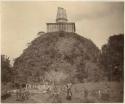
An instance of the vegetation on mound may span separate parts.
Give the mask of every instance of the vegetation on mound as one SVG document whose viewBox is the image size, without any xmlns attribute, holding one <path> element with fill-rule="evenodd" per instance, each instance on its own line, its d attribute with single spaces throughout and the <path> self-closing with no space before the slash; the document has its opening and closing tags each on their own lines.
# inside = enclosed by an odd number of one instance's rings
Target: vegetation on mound
<svg viewBox="0 0 125 104">
<path fill-rule="evenodd" d="M 93 43 L 92 41 L 85 38 L 75 33 L 61 32 L 54 32 L 50 33 L 46 33 L 41 35 L 32 41 L 29 45 L 18 58 L 16 58 L 13 69 L 10 65 L 10 61 L 8 57 L 6 59 L 4 55 L 1 56 L 2 72 L 2 83 L 6 83 L 15 81 L 34 82 L 43 82 L 43 80 L 49 80 L 59 82 L 65 82 L 70 81 L 77 82 L 94 81 L 98 81 L 104 79 L 107 77 L 109 81 L 119 81 L 123 80 L 123 69 L 124 63 L 123 65 L 124 55 L 124 34 L 112 35 L 114 36 L 109 37 L 108 43 L 102 46 L 101 53 L 99 50 Z"/>
<path fill-rule="evenodd" d="M 54 32 L 50 33 L 46 33 L 40 36 L 31 42 L 29 46 L 25 49 L 21 56 L 16 59 L 14 64 L 14 68 L 18 71 L 18 78 L 20 75 L 21 80 L 28 81 L 38 81 L 38 82 L 44 79 L 50 80 L 50 79 L 55 81 L 57 82 L 62 81 L 64 82 L 68 80 L 75 81 L 83 82 L 85 80 L 83 79 L 94 80 L 92 79 L 98 80 L 100 76 L 96 71 L 98 70 L 98 60 L 100 52 L 98 48 L 94 45 L 92 41 L 80 36 L 79 35 L 75 33 L 61 32 Z M 46 77 L 47 75 L 51 77 Z M 90 66 L 91 64 L 91 67 L 88 67 Z M 93 71 L 92 73 L 90 72 Z M 90 74 L 92 75 L 87 75 Z"/>
</svg>

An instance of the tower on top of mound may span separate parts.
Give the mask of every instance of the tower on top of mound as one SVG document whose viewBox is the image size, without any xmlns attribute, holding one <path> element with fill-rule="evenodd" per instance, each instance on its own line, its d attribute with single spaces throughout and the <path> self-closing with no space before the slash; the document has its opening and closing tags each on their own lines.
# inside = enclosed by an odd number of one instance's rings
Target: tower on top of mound
<svg viewBox="0 0 125 104">
<path fill-rule="evenodd" d="M 58 7 L 57 15 L 56 20 L 57 23 L 62 22 L 67 22 L 68 21 L 67 18 L 66 10 L 64 8 Z"/>
<path fill-rule="evenodd" d="M 75 32 L 75 23 L 71 22 L 68 22 L 66 11 L 64 8 L 58 7 L 57 15 L 56 19 L 56 23 L 47 23 L 47 32 L 55 32 L 60 31 L 71 32 Z"/>
</svg>

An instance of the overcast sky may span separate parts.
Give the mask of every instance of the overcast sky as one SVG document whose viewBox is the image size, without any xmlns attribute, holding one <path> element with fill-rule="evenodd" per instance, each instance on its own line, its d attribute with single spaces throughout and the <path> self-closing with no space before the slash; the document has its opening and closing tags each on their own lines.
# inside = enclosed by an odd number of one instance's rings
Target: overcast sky
<svg viewBox="0 0 125 104">
<path fill-rule="evenodd" d="M 83 1 L 75 2 L 61 2 L 63 1 L 57 2 L 41 2 L 29 1 L 31 2 L 26 1 L 14 2 L 10 1 L 12 2 L 2 2 L 2 54 L 6 54 L 7 55 L 12 59 L 18 57 L 23 51 L 27 46 L 27 43 L 31 42 L 33 39 L 37 37 L 37 33 L 40 31 L 45 31 L 46 33 L 46 23 L 49 22 L 55 22 L 57 11 L 57 7 L 62 7 L 66 9 L 67 14 L 69 22 L 75 22 L 76 26 L 76 33 L 85 37 L 92 40 L 96 45 L 97 47 L 101 48 L 101 46 L 107 42 L 109 36 L 114 34 L 123 33 L 124 31 L 124 3 L 120 2 L 81 2 Z"/>
</svg>

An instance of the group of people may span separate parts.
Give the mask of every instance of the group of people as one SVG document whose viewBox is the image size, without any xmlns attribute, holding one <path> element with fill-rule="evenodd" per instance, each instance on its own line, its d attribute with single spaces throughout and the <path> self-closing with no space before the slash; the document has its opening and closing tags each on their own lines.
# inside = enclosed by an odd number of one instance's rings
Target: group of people
<svg viewBox="0 0 125 104">
<path fill-rule="evenodd" d="M 19 87 L 16 91 L 16 100 L 21 101 L 28 100 L 30 95 L 29 91 L 27 91 L 29 90 L 24 87 L 22 88 L 23 87 Z M 52 90 L 53 102 L 61 102 L 61 99 L 59 98 L 60 94 L 60 92 L 57 87 L 55 84 Z M 72 98 L 72 93 L 71 89 L 72 85 L 73 84 L 69 83 L 65 85 L 66 97 L 67 100 L 71 100 Z"/>
<path fill-rule="evenodd" d="M 22 101 L 30 99 L 29 98 L 30 93 L 29 92 L 26 88 L 19 88 L 18 90 L 17 88 L 16 95 L 16 100 L 18 101 Z"/>
</svg>

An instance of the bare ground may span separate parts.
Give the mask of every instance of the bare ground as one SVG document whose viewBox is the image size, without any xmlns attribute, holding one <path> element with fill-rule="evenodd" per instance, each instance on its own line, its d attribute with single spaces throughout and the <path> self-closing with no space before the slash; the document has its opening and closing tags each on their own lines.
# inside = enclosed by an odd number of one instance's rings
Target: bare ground
<svg viewBox="0 0 125 104">
<path fill-rule="evenodd" d="M 123 83 L 117 82 L 99 82 L 97 83 L 84 83 L 84 84 L 82 83 L 73 85 L 72 89 L 73 97 L 72 95 L 72 100 L 68 101 L 67 99 L 66 101 L 66 94 L 63 94 L 59 95 L 58 101 L 56 102 L 63 103 L 108 103 L 119 102 L 123 102 Z M 24 103 L 22 102 L 27 103 L 52 103 L 54 99 L 54 98 L 52 95 L 51 97 L 49 93 L 41 94 L 43 93 L 32 93 L 31 95 L 30 93 L 30 98 L 27 100 L 20 102 L 21 101 L 16 101 L 16 96 L 14 96 L 14 95 L 7 99 L 1 102 L 5 103 L 3 102 L 10 103 Z M 85 94 L 84 92 L 85 88 L 88 92 L 87 98 L 86 96 L 85 98 Z M 101 93 L 101 94 L 98 93 L 100 89 Z"/>
</svg>

